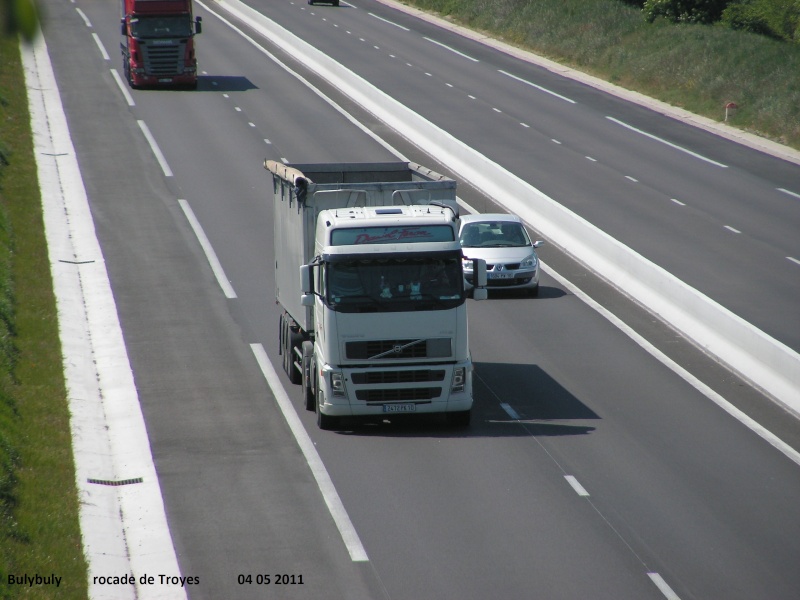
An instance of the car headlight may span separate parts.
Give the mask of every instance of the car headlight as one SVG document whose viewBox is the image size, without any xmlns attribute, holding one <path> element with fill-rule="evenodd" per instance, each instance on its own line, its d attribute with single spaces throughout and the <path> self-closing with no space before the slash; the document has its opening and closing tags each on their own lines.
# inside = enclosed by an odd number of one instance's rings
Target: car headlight
<svg viewBox="0 0 800 600">
<path fill-rule="evenodd" d="M 332 371 L 330 374 L 332 393 L 333 396 L 343 397 L 346 396 L 345 386 L 344 381 L 344 376 L 342 372 Z"/>
<path fill-rule="evenodd" d="M 523 260 L 520 264 L 521 268 L 537 268 L 538 260 L 536 254 L 531 254 Z"/>
<path fill-rule="evenodd" d="M 465 388 L 465 384 L 466 370 L 464 367 L 456 367 L 453 372 L 453 375 L 451 385 L 451 392 L 463 392 Z"/>
</svg>

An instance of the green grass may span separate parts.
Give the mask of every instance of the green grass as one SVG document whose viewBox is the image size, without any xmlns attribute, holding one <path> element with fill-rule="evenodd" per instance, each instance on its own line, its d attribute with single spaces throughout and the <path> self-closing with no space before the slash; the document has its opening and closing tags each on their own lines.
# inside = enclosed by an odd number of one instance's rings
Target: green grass
<svg viewBox="0 0 800 600">
<path fill-rule="evenodd" d="M 438 13 L 448 19 L 614 83 L 718 121 L 724 120 L 724 105 L 734 101 L 740 108 L 730 124 L 800 150 L 800 44 L 780 41 L 718 25 L 674 25 L 660 19 L 651 24 L 645 22 L 641 10 L 616 0 L 405 0 L 405 4 Z"/>
<path fill-rule="evenodd" d="M 53 598 L 82 599 L 88 596 L 87 577 L 78 519 L 78 504 L 56 310 L 46 245 L 26 95 L 17 39 L 0 35 L 0 193 L 0 598 Z M 8 586 L 8 575 L 21 576 L 61 576 L 61 586 Z"/>
</svg>

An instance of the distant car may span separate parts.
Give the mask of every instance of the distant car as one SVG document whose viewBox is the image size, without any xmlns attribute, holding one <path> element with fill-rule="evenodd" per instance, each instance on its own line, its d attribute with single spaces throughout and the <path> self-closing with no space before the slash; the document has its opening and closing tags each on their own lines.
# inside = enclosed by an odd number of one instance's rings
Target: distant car
<svg viewBox="0 0 800 600">
<path fill-rule="evenodd" d="M 331 4 L 334 6 L 339 6 L 339 0 L 308 0 L 308 5 L 313 5 L 321 1 L 324 3 Z"/>
<path fill-rule="evenodd" d="M 487 264 L 487 288 L 492 290 L 496 289 L 519 290 L 527 292 L 530 296 L 537 296 L 539 288 L 539 261 L 535 251 L 543 242 L 539 240 L 533 243 L 520 218 L 514 215 L 499 214 L 475 214 L 462 216 L 459 236 L 463 250 L 465 286 L 468 291 L 473 288 L 473 278 L 472 259 L 484 259 Z"/>
</svg>

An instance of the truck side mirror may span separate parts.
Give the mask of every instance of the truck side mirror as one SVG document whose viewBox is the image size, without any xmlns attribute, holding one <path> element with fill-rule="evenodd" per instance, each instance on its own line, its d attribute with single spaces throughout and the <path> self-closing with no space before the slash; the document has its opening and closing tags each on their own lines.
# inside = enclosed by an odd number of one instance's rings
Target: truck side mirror
<svg viewBox="0 0 800 600">
<path fill-rule="evenodd" d="M 310 306 L 314 306 L 315 300 L 314 296 L 312 279 L 313 275 L 313 267 L 310 265 L 303 265 L 300 267 L 301 299 L 301 305 L 306 307 Z"/>
<path fill-rule="evenodd" d="M 484 259 L 473 259 L 473 273 L 474 281 L 473 300 L 486 300 L 488 297 L 488 291 L 486 287 L 487 283 L 487 276 L 486 263 Z"/>
<path fill-rule="evenodd" d="M 199 35 L 202 31 L 202 18 L 201 16 L 197 16 L 195 20 L 195 33 Z"/>
<path fill-rule="evenodd" d="M 121 30 L 121 35 L 125 36 L 126 34 L 127 36 L 127 31 L 126 22 L 124 18 L 122 18 L 121 20 L 120 18 Z"/>
</svg>

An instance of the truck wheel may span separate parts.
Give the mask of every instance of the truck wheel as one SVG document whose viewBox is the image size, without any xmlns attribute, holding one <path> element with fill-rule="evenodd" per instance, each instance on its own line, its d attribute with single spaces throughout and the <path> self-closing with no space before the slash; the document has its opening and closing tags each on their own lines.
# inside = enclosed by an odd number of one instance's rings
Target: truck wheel
<svg viewBox="0 0 800 600">
<path fill-rule="evenodd" d="M 316 368 L 315 362 L 313 358 L 313 343 L 309 341 L 304 341 L 302 345 L 303 357 L 303 380 L 302 385 L 304 394 L 305 406 L 306 410 L 311 411 L 315 411 L 316 401 L 316 388 L 315 384 L 316 380 L 315 376 Z"/>
<path fill-rule="evenodd" d="M 471 419 L 471 410 L 466 411 L 450 412 L 446 414 L 447 423 L 455 428 L 461 429 L 466 428 L 469 426 Z"/>
</svg>

